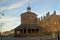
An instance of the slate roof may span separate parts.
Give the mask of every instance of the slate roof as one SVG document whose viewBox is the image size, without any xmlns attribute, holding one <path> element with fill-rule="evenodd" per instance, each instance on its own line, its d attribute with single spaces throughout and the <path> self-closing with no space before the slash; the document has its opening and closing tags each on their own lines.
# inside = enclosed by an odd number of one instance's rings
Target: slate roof
<svg viewBox="0 0 60 40">
<path fill-rule="evenodd" d="M 47 17 L 45 17 L 45 20 L 49 20 L 52 16 L 54 14 L 50 15 Z M 56 15 L 59 19 L 60 19 L 60 15 Z"/>
<path fill-rule="evenodd" d="M 22 13 L 21 15 L 26 14 L 33 14 L 37 16 L 38 15 L 32 12 L 24 12 L 26 13 Z"/>
<path fill-rule="evenodd" d="M 23 24 L 18 26 L 14 29 L 26 28 L 31 28 L 32 29 L 37 28 L 35 29 L 39 28 L 43 28 L 35 24 Z"/>
</svg>

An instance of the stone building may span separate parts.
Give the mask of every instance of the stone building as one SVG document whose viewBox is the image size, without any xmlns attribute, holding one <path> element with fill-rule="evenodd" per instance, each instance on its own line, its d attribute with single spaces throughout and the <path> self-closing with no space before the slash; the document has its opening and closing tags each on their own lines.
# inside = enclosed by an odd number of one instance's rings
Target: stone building
<svg viewBox="0 0 60 40">
<path fill-rule="evenodd" d="M 46 16 L 42 17 L 44 18 L 40 20 L 40 22 L 41 26 L 42 26 L 47 29 L 51 32 L 56 32 L 56 31 L 60 32 L 60 15 L 56 15 L 56 11 L 55 10 L 51 16 L 48 11 L 47 15 L 46 13 Z"/>
<path fill-rule="evenodd" d="M 15 35 L 13 36 L 18 37 L 33 37 L 40 36 L 42 32 L 42 35 L 44 33 L 48 33 L 49 35 L 49 33 L 54 35 L 54 34 L 58 32 L 59 34 L 60 30 L 60 15 L 56 15 L 56 11 L 52 12 L 54 13 L 50 15 L 50 12 L 47 13 L 46 16 L 40 17 L 42 18 L 37 18 L 37 15 L 33 12 L 31 12 L 31 7 L 28 6 L 27 8 L 27 12 L 21 14 L 21 25 L 20 25 L 17 27 L 16 27 L 14 31 L 16 31 L 14 33 Z"/>
<path fill-rule="evenodd" d="M 21 25 L 19 25 L 19 26 L 15 28 L 14 35 L 16 37 L 36 37 L 41 35 L 42 31 L 44 28 L 40 27 L 42 26 L 37 25 L 37 19 L 38 19 L 36 14 L 32 12 L 31 11 L 31 7 L 28 6 L 27 8 L 27 12 L 21 14 Z"/>
<path fill-rule="evenodd" d="M 53 14 L 50 15 L 50 12 L 47 13 L 46 16 L 41 17 L 41 19 L 38 23 L 38 25 L 42 26 L 43 28 L 47 29 L 47 32 L 52 34 L 53 35 L 57 34 L 55 33 L 60 33 L 60 15 L 58 15 L 57 16 L 56 11 L 54 11 Z"/>
</svg>

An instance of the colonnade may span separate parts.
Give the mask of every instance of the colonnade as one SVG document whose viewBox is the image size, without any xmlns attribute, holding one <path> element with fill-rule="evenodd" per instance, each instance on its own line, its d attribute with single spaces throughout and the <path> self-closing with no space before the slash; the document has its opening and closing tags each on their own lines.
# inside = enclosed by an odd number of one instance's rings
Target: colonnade
<svg viewBox="0 0 60 40">
<path fill-rule="evenodd" d="M 17 29 L 17 34 L 24 34 L 31 33 L 29 34 L 34 33 L 38 33 L 39 31 L 39 29 L 19 29 L 18 31 Z"/>
</svg>

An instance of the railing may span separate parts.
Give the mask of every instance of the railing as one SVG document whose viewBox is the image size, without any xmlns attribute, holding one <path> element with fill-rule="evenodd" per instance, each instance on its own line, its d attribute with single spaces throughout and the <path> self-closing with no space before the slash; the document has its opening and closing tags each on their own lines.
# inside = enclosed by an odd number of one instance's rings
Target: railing
<svg viewBox="0 0 60 40">
<path fill-rule="evenodd" d="M 2 40 L 51 40 L 49 39 L 53 40 L 52 36 L 51 38 L 51 36 L 45 36 L 33 38 L 17 38 L 11 37 L 7 36 L 9 37 L 2 37 Z M 57 40 L 57 38 L 55 38 L 53 39 L 55 40 Z M 1 37 L 0 39 L 1 40 Z"/>
</svg>

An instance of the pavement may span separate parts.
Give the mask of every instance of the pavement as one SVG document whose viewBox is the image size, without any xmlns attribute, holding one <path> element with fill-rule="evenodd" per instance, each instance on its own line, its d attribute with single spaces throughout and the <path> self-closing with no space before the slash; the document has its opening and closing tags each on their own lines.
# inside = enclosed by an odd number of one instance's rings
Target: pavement
<svg viewBox="0 0 60 40">
<path fill-rule="evenodd" d="M 57 36 L 56 38 L 52 38 L 52 35 L 47 35 L 45 36 L 38 37 L 32 38 L 16 38 L 8 36 L 4 36 L 3 35 L 2 40 L 57 40 Z M 1 36 L 0 39 L 1 40 Z"/>
</svg>

